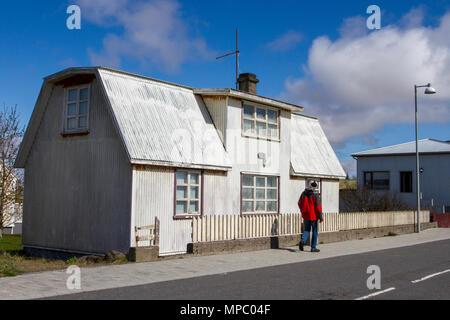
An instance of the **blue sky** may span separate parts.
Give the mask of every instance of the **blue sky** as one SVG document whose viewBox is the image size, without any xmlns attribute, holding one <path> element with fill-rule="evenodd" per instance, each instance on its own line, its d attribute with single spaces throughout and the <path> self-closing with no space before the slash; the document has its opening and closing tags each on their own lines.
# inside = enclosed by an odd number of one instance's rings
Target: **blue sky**
<svg viewBox="0 0 450 320">
<path fill-rule="evenodd" d="M 232 57 L 216 61 L 214 57 L 235 50 L 235 28 L 239 27 L 240 47 L 240 72 L 253 72 L 261 79 L 257 89 L 260 95 L 286 100 L 303 105 L 306 114 L 318 116 L 340 160 L 350 172 L 354 171 L 355 162 L 350 155 L 359 151 L 414 140 L 413 85 L 431 82 L 440 93 L 431 99 L 420 94 L 420 138 L 450 139 L 450 80 L 443 70 L 450 70 L 450 42 L 446 39 L 450 30 L 450 1 L 436 0 L 427 2 L 413 1 L 206 1 L 197 0 L 183 1 L 85 0 L 59 1 L 48 0 L 20 2 L 3 0 L 0 11 L 0 34 L 2 41 L 0 56 L 0 103 L 11 106 L 17 104 L 24 123 L 28 123 L 44 77 L 67 67 L 76 66 L 102 65 L 194 87 L 234 87 L 235 65 Z M 67 7 L 72 4 L 80 4 L 82 17 L 82 30 L 68 30 L 66 26 Z M 381 9 L 381 30 L 368 31 L 365 26 L 367 6 L 377 4 Z"/>
</svg>

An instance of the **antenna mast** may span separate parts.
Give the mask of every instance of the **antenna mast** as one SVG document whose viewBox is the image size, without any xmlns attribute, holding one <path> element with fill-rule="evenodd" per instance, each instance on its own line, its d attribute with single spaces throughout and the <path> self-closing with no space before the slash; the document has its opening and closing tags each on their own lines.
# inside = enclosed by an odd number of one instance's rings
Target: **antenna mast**
<svg viewBox="0 0 450 320">
<path fill-rule="evenodd" d="M 224 55 L 216 58 L 217 60 L 231 55 L 236 55 L 236 83 L 235 81 L 236 90 L 238 89 L 239 65 L 239 54 L 240 52 L 238 48 L 238 30 L 236 27 L 236 49 L 235 51 Z"/>
</svg>

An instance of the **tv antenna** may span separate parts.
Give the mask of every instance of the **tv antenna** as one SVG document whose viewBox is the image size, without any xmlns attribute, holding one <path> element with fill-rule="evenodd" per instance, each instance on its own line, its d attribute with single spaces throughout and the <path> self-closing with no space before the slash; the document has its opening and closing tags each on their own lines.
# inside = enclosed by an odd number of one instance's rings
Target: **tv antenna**
<svg viewBox="0 0 450 320">
<path fill-rule="evenodd" d="M 236 55 L 236 81 L 235 86 L 236 84 L 236 91 L 238 88 L 238 80 L 239 74 L 238 76 L 239 70 L 239 54 L 240 52 L 238 48 L 238 30 L 236 27 L 236 49 L 235 51 L 224 55 L 216 58 L 216 60 L 229 56 L 234 55 Z"/>
</svg>

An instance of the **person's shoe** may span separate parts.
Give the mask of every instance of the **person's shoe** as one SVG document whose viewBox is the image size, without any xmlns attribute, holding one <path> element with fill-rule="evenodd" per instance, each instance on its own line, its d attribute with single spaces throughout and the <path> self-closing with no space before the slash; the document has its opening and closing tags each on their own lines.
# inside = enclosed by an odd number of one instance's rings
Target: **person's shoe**
<svg viewBox="0 0 450 320">
<path fill-rule="evenodd" d="M 304 244 L 302 240 L 300 240 L 299 246 L 299 250 L 302 251 L 304 251 Z"/>
<path fill-rule="evenodd" d="M 316 253 L 320 252 L 320 250 L 316 248 L 315 249 L 311 249 L 311 252 Z"/>
</svg>

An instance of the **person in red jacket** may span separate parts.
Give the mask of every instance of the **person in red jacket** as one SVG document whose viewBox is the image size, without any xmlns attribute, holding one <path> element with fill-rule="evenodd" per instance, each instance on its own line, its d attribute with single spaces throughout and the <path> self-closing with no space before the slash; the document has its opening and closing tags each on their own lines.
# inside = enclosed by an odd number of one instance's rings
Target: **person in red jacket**
<svg viewBox="0 0 450 320">
<path fill-rule="evenodd" d="M 298 204 L 302 214 L 302 218 L 304 219 L 304 232 L 300 241 L 299 246 L 300 251 L 304 251 L 304 246 L 312 230 L 311 248 L 311 252 L 321 252 L 317 249 L 318 233 L 318 221 L 323 222 L 323 218 L 321 200 L 320 193 L 315 191 L 318 185 L 314 180 L 310 184 L 301 195 Z"/>
</svg>

